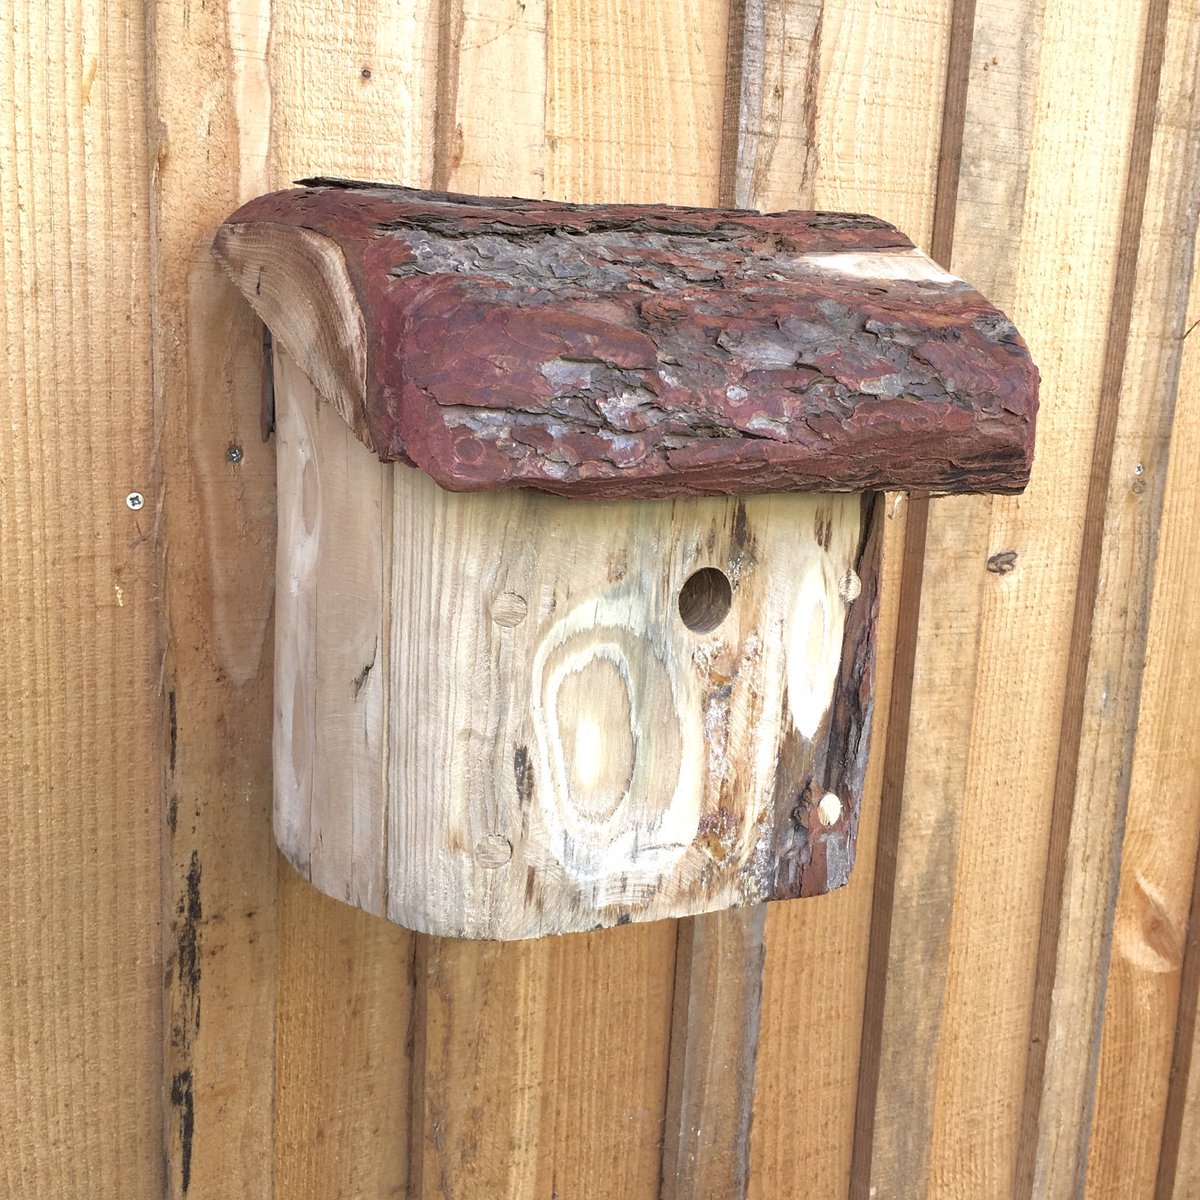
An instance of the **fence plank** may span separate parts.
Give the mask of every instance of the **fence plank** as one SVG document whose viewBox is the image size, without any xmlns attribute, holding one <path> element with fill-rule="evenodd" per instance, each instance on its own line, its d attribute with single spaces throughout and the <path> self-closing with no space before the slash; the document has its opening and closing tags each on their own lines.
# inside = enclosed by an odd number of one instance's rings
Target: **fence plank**
<svg viewBox="0 0 1200 1200">
<path fill-rule="evenodd" d="M 992 575 L 986 572 L 994 498 L 982 497 L 929 503 L 902 806 L 896 827 L 896 874 L 881 1042 L 880 1086 L 871 1183 L 882 1190 L 904 1186 L 936 1193 L 946 1172 L 936 1134 L 937 1113 L 946 1087 L 952 1104 L 958 1075 L 945 1084 L 938 1073 L 938 1053 L 943 1033 L 943 1005 L 956 1002 L 953 980 L 948 981 L 952 926 L 946 916 L 961 898 L 954 893 L 960 838 L 971 817 L 962 804 L 972 749 L 973 698 L 979 681 L 983 616 Z M 1038 27 L 1032 3 L 1013 16 L 1012 6 L 983 0 L 956 8 L 962 45 L 947 87 L 947 120 L 956 88 L 962 147 L 956 179 L 943 176 L 936 237 L 954 270 L 966 274 L 1006 309 L 1014 302 L 1011 270 L 1021 238 L 1032 114 L 1031 93 L 1037 63 Z"/>
<path fill-rule="evenodd" d="M 1103 591 L 1097 611 L 1091 674 L 1099 674 L 1105 697 L 1088 696 L 1100 711 L 1087 720 L 1079 793 L 1110 794 L 1120 840 L 1119 881 L 1112 927 L 1107 990 L 1095 999 L 1104 1009 L 1085 1193 L 1090 1197 L 1150 1197 L 1155 1193 L 1180 999 L 1181 972 L 1200 829 L 1200 732 L 1180 717 L 1200 679 L 1200 625 L 1191 599 L 1200 578 L 1200 560 L 1190 528 L 1200 499 L 1185 463 L 1195 463 L 1196 375 L 1182 339 L 1196 308 L 1195 247 L 1200 201 L 1200 92 L 1196 87 L 1196 64 L 1200 59 L 1200 5 L 1185 0 L 1171 5 L 1165 27 L 1165 50 L 1155 109 L 1145 206 L 1108 506 Z M 1106 947 L 1084 962 L 1092 975 L 1102 975 Z M 1122 837 L 1119 807 L 1122 780 L 1129 789 Z M 1097 873 L 1096 856 L 1089 856 L 1088 874 Z M 1123 642 L 1133 661 L 1119 658 Z"/>
<path fill-rule="evenodd" d="M 6 6 L 0 62 L 0 313 L 5 361 L 0 392 L 5 432 L 0 449 L 0 804 L 5 828 L 0 857 L 0 1193 L 20 1197 L 155 1196 L 161 1179 L 161 961 L 159 935 L 160 844 L 155 799 L 158 789 L 155 530 L 158 502 L 148 364 L 152 324 L 142 5 L 117 0 L 103 7 L 19 0 Z M 124 497 L 135 489 L 148 497 L 144 509 L 129 510 Z"/>
<path fill-rule="evenodd" d="M 1200 1200 L 1200 1025 L 1200 853 L 1195 860 L 1191 900 L 1182 925 L 1178 921 L 1178 882 L 1182 869 L 1177 856 L 1173 803 L 1183 802 L 1180 822 L 1186 834 L 1200 794 L 1200 753 L 1193 721 L 1190 737 L 1172 738 L 1200 685 L 1200 612 L 1191 598 L 1200 569 L 1200 545 L 1193 535 L 1195 515 L 1200 509 L 1200 478 L 1193 467 L 1200 456 L 1200 267 L 1200 241 L 1194 257 L 1190 307 L 1185 322 L 1179 391 L 1172 439 L 1147 662 L 1146 701 L 1164 722 L 1161 752 L 1156 740 L 1138 741 L 1130 806 L 1143 791 L 1160 803 L 1161 819 L 1155 827 L 1155 845 L 1170 845 L 1172 854 L 1165 872 L 1174 882 L 1161 900 L 1166 931 L 1182 932 L 1175 1026 L 1167 1085 L 1155 1200 Z M 1155 1041 L 1163 1038 L 1170 1003 L 1172 943 L 1168 941 L 1168 968 L 1149 1005 L 1161 1017 L 1153 1023 Z M 1130 875 L 1141 869 L 1141 843 L 1136 834 L 1130 844 Z M 1177 585 L 1183 598 L 1171 604 Z M 1118 920 L 1125 911 L 1118 897 Z"/>
<path fill-rule="evenodd" d="M 750 1166 L 750 1128 L 760 1022 L 766 905 L 760 904 L 679 921 L 662 1162 L 661 1200 L 739 1200 L 747 1194 Z"/>
<path fill-rule="evenodd" d="M 403 1196 L 408 1174 L 409 1058 L 406 1045 L 411 1021 L 412 979 L 412 939 L 400 928 L 356 912 L 318 892 L 281 859 L 279 863 L 279 972 L 280 985 L 276 1023 L 278 1111 L 275 1138 L 275 1190 L 280 1200 L 298 1200 L 312 1196 Z"/>
<path fill-rule="evenodd" d="M 491 946 L 418 939 L 412 1188 L 454 1197 L 557 1195 L 648 1197 L 657 1195 L 675 939 L 674 925 L 661 924 L 519 945 Z M 683 0 L 649 9 L 623 3 L 555 5 L 549 29 L 545 5 L 530 1 L 499 6 L 459 0 L 442 8 L 438 183 L 458 190 L 552 196 L 572 200 L 656 200 L 712 203 L 715 199 L 724 6 Z"/>
<path fill-rule="evenodd" d="M 409 1043 L 412 1001 L 413 938 L 405 931 L 350 907 L 324 900 L 280 863 L 278 902 L 279 941 L 275 1174 L 279 1200 L 312 1196 L 401 1193 L 408 1178 L 408 1129 L 412 1081 Z M 363 0 L 336 16 L 303 0 L 273 0 L 269 61 L 272 101 L 270 186 L 285 187 L 297 178 L 324 174 L 428 186 L 433 178 L 438 33 L 435 7 L 420 0 Z"/>
<path fill-rule="evenodd" d="M 1005 1193 L 1011 1181 L 1023 1079 L 1032 961 L 1045 851 L 1045 817 L 1053 774 L 1058 673 L 1064 669 L 1074 567 L 1071 537 L 1043 520 L 1047 507 L 1081 515 L 1091 430 L 1043 408 L 1036 474 L 1026 499 L 931 503 L 904 796 L 901 813 L 870 1183 L 880 1194 L 989 1195 Z M 1113 76 L 1137 34 L 1136 23 L 1114 31 L 1114 18 L 1088 25 L 1063 5 L 1045 5 L 1044 26 L 981 0 L 975 11 L 952 268 L 1004 288 L 1005 252 L 1017 260 L 1012 295 L 998 297 L 1030 341 L 1050 396 L 1062 377 L 1095 402 L 1119 198 L 1091 170 L 1064 171 L 1062 166 L 1121 154 L 1123 120 L 1130 118 L 1132 80 Z M 1047 265 L 1066 253 L 1065 271 L 1099 317 L 1076 337 L 1064 336 L 1065 291 L 1045 286 L 1048 277 L 1065 280 Z M 1094 70 L 1109 83 L 1093 111 L 1080 112 L 1078 72 Z M 1014 243 L 992 242 L 1025 202 Z M 1057 87 L 1066 60 L 1076 74 L 1071 89 Z M 997 806 L 1000 794 L 1027 797 L 1028 803 Z"/>
<path fill-rule="evenodd" d="M 740 131 L 734 154 L 726 150 L 726 172 L 738 189 L 736 200 L 766 209 L 796 206 L 878 212 L 927 246 L 931 228 L 949 4 L 908 5 L 799 0 L 753 3 L 735 7 L 737 42 L 731 43 L 731 59 L 741 70 L 736 110 Z M 849 886 L 825 897 L 771 906 L 767 917 L 760 1041 L 751 1140 L 750 1195 L 764 1198 L 796 1191 L 815 1196 L 844 1196 L 848 1191 L 871 906 L 874 856 L 906 506 L 898 496 L 888 504 L 878 647 L 872 758 L 864 790 L 856 862 Z M 803 1105 L 805 1140 L 820 1151 L 797 1154 L 795 1124 L 785 1116 Z M 901 102 L 878 107 L 878 80 L 885 73 Z M 797 1013 L 820 1037 L 797 1037 Z"/>
<path fill-rule="evenodd" d="M 207 250 L 207 238 L 228 210 L 266 185 L 265 16 L 250 9 L 233 25 L 218 8 L 187 15 L 170 4 L 153 6 L 151 128 L 157 132 L 155 265 L 157 302 L 155 392 L 162 412 L 164 673 L 169 741 L 164 779 L 166 795 L 164 926 L 169 962 L 164 1092 L 169 1102 L 168 1195 L 195 1198 L 226 1196 L 231 1185 L 248 1198 L 273 1196 L 271 1161 L 275 1046 L 261 1032 L 274 1026 L 275 870 L 269 823 L 272 641 L 270 620 L 274 571 L 274 459 L 258 428 L 262 335 Z M 198 55 L 207 56 L 205 72 L 191 66 Z"/>
</svg>

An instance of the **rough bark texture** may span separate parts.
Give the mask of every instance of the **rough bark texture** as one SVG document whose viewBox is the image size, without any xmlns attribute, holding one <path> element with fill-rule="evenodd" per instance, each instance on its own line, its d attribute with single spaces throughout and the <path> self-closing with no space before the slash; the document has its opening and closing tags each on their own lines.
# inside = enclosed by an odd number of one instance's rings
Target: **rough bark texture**
<svg viewBox="0 0 1200 1200">
<path fill-rule="evenodd" d="M 1029 479 L 1039 378 L 1017 329 L 973 288 L 940 270 L 892 226 L 869 216 L 812 212 L 772 214 L 649 206 L 579 206 L 540 201 L 486 199 L 315 179 L 308 186 L 257 198 L 234 213 L 217 234 L 216 249 L 245 293 L 286 345 L 289 306 L 327 314 L 339 333 L 321 351 L 348 400 L 335 400 L 362 440 L 386 460 L 418 465 L 449 490 L 478 490 L 522 486 L 578 497 L 640 497 L 790 490 L 918 489 L 941 492 L 1020 491 Z M 313 347 L 292 345 L 302 364 Z"/>
</svg>

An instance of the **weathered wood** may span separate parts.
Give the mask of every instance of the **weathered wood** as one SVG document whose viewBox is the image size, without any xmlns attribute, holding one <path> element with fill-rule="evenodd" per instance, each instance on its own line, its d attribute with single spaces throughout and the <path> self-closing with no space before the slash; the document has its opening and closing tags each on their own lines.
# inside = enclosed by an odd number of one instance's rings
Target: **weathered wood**
<svg viewBox="0 0 1200 1200">
<path fill-rule="evenodd" d="M 530 493 L 453 495 L 420 473 L 374 460 L 282 351 L 275 368 L 280 494 L 277 637 L 276 830 L 281 847 L 297 867 L 322 890 L 418 930 L 463 936 L 521 937 L 708 911 L 768 898 L 825 892 L 848 878 L 869 729 L 876 542 L 863 527 L 860 497 L 802 495 L 586 506 Z"/>
<path fill-rule="evenodd" d="M 1078 801 L 1083 821 L 1071 831 L 1072 845 L 1102 836 L 1108 858 L 1092 847 L 1082 871 L 1097 889 L 1091 896 L 1077 866 L 1068 878 L 1075 930 L 1064 930 L 1072 947 L 1060 941 L 1060 1000 L 1103 1027 L 1091 1046 L 1091 1137 L 1075 1153 L 1087 1157 L 1087 1199 L 1152 1196 L 1171 1151 L 1169 1107 L 1177 1022 L 1182 1033 L 1188 999 L 1181 989 L 1200 828 L 1200 723 L 1185 718 L 1200 681 L 1200 608 L 1193 599 L 1200 580 L 1200 549 L 1192 529 L 1200 500 L 1194 476 L 1200 415 L 1200 346 L 1184 335 L 1200 315 L 1200 250 L 1196 238 L 1200 201 L 1200 100 L 1195 67 L 1200 58 L 1200 3 L 1186 0 L 1165 11 L 1148 33 L 1162 38 L 1158 87 L 1144 137 L 1150 139 L 1143 215 L 1110 483 L 1106 496 L 1106 544 L 1089 673 L 1102 679 L 1103 699 L 1092 690 L 1080 755 Z M 1064 1123 L 1059 1099 L 1043 1122 Z M 1085 973 L 1099 982 L 1090 998 L 1082 980 Z M 1069 1070 L 1047 1061 L 1047 1078 Z M 1195 1141 L 1200 1128 L 1181 1129 L 1182 1137 Z M 1087 806 L 1092 795 L 1101 801 L 1101 815 Z"/>
<path fill-rule="evenodd" d="M 135 0 L 75 8 L 31 0 L 5 5 L 0 52 L 0 411 L 0 845 L 0 1194 L 25 1200 L 161 1195 L 163 1150 L 162 1091 L 159 780 L 156 527 L 160 497 L 150 373 L 153 311 L 144 6 Z M 146 499 L 139 509 L 126 506 L 134 490 Z"/>
<path fill-rule="evenodd" d="M 315 179 L 307 188 L 260 197 L 235 212 L 218 232 L 214 248 L 260 316 L 359 435 L 383 460 L 413 463 L 456 492 L 522 486 L 577 497 L 624 498 L 805 489 L 835 491 L 896 487 L 944 491 L 1020 491 L 1029 477 L 1038 377 L 1016 328 L 972 288 L 937 267 L 892 226 L 871 217 L 829 213 L 756 214 L 739 211 L 493 200 Z"/>
<path fill-rule="evenodd" d="M 1057 1196 L 1077 1186 L 1086 1173 L 1123 839 L 1125 832 L 1170 435 L 1175 405 L 1200 196 L 1200 99 L 1196 87 L 1196 9 L 1149 0 L 1142 26 L 1137 73 L 1129 72 L 1136 97 L 1121 204 L 1095 436 L 1081 534 L 1081 552 L 1058 744 L 1022 1128 L 1026 1138 L 1016 1177 L 1016 1195 Z"/>
<path fill-rule="evenodd" d="M 658 1193 L 675 937 L 674 923 L 664 922 L 506 946 L 419 937 L 417 1043 L 414 1060 L 413 1194 L 446 1192 L 461 1197 L 585 1196 L 599 1200 L 652 1200 Z M 440 73 L 447 103 L 439 102 L 438 185 L 464 191 L 537 192 L 580 198 L 639 199 L 639 188 L 662 194 L 708 172 L 706 112 L 720 103 L 717 32 L 725 0 L 666 0 L 652 7 L 598 7 L 588 0 L 457 0 L 440 6 L 444 24 Z M 686 24 L 700 36 L 679 36 Z"/>
<path fill-rule="evenodd" d="M 662 1200 L 735 1200 L 746 1195 L 750 1169 L 750 1126 L 759 1028 L 766 905 L 755 906 L 680 922 L 668 1076 L 667 1121 L 664 1135 Z"/>
<path fill-rule="evenodd" d="M 768 916 L 764 1003 L 753 1131 L 754 1156 L 750 1195 L 763 1200 L 788 1194 L 845 1197 L 849 1192 L 863 1010 L 879 981 L 867 981 L 867 966 L 876 826 L 880 819 L 884 740 L 887 734 L 905 536 L 911 505 L 898 495 L 886 503 L 888 541 L 879 633 L 874 748 L 863 804 L 855 873 L 848 887 L 813 905 L 773 905 Z M 777 105 L 784 134 L 798 129 L 813 137 L 813 150 L 759 143 L 760 187 L 775 188 L 757 203 L 860 209 L 875 212 L 913 234 L 919 245 L 935 245 L 932 219 L 943 118 L 951 5 L 940 0 L 825 1 L 814 15 L 803 1 L 766 5 L 764 28 L 777 30 L 767 48 L 765 72 L 806 69 L 782 98 L 764 85 L 762 106 Z M 812 28 L 812 42 L 788 43 L 787 30 Z M 820 1037 L 796 1036 L 798 1012 Z M 803 1113 L 803 1150 L 798 1151 L 796 1119 L 781 1114 Z M 889 104 L 876 103 L 880 79 L 888 79 Z M 810 178 L 810 192 L 785 191 Z"/>
</svg>

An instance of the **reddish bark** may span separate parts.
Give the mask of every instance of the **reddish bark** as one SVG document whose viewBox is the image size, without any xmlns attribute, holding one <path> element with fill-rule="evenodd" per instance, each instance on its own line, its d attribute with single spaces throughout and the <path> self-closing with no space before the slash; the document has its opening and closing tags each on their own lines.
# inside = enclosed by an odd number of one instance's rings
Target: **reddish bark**
<svg viewBox="0 0 1200 1200">
<path fill-rule="evenodd" d="M 942 277 L 895 279 L 870 274 L 869 262 L 888 263 L 913 248 L 906 236 L 871 216 L 804 212 L 769 214 L 647 206 L 574 206 L 541 201 L 483 199 L 314 179 L 309 187 L 259 197 L 234 213 L 226 225 L 266 222 L 300 227 L 336 241 L 343 253 L 367 330 L 366 423 L 381 458 L 416 464 L 451 491 L 525 486 L 576 497 L 613 498 L 798 490 L 918 489 L 939 492 L 1020 491 L 1029 479 L 1039 376 L 1014 325 L 968 284 Z M 868 260 L 867 272 L 821 261 L 833 253 Z"/>
</svg>

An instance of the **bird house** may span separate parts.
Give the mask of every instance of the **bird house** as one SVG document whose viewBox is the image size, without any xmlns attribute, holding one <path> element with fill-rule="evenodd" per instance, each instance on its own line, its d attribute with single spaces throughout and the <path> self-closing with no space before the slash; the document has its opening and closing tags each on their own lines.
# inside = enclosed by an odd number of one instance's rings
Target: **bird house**
<svg viewBox="0 0 1200 1200">
<path fill-rule="evenodd" d="M 322 891 L 417 930 L 461 937 L 526 938 L 821 893 L 845 883 L 852 864 L 871 721 L 883 489 L 1019 492 L 1030 470 L 1038 377 L 1015 327 L 970 286 L 944 272 L 892 226 L 868 216 L 806 212 L 781 214 L 473 198 L 329 179 L 249 202 L 218 230 L 215 252 L 272 333 L 279 500 L 276 612 L 275 831 L 284 854 Z"/>
</svg>

